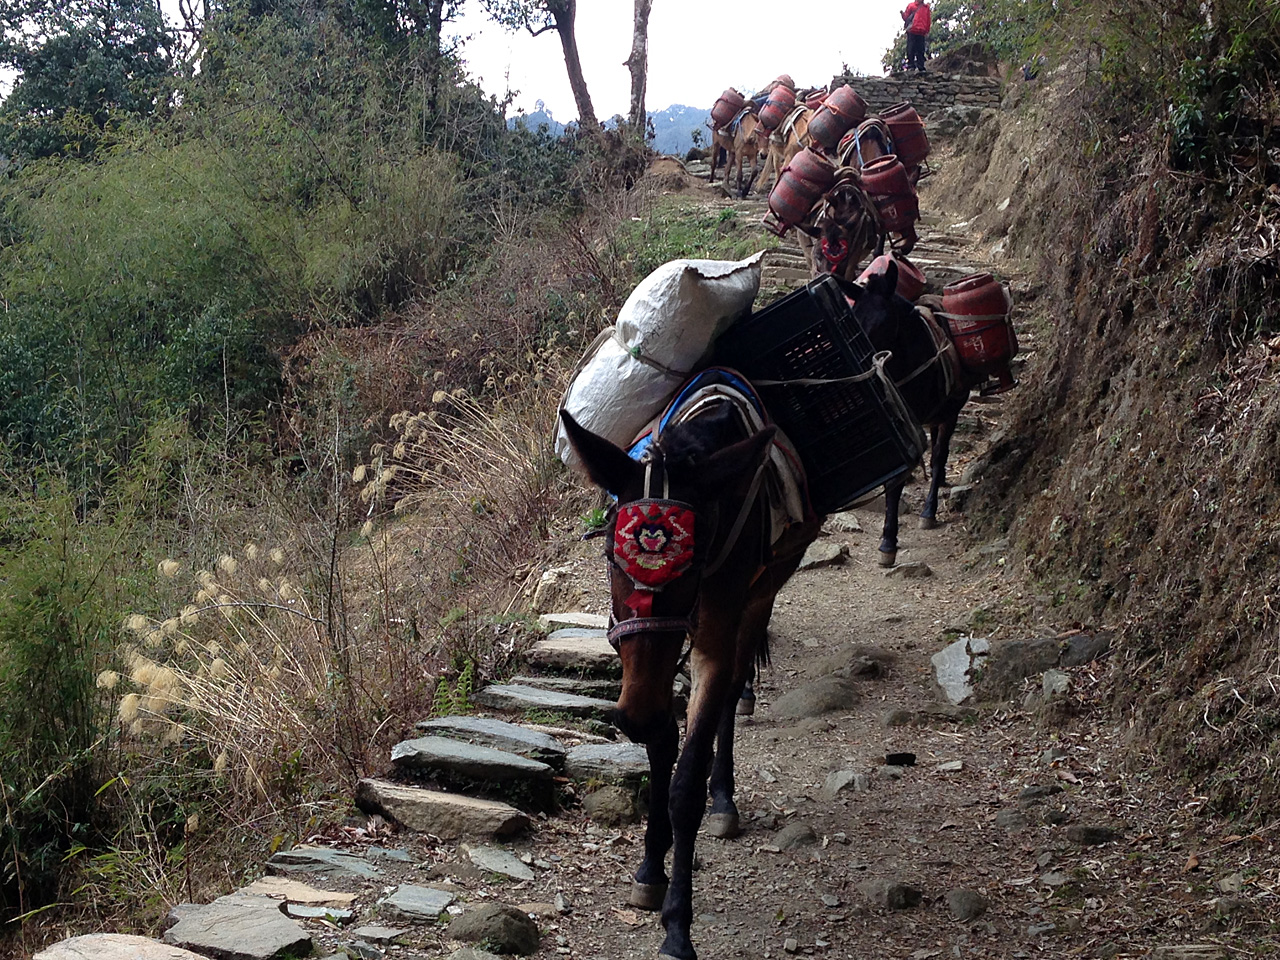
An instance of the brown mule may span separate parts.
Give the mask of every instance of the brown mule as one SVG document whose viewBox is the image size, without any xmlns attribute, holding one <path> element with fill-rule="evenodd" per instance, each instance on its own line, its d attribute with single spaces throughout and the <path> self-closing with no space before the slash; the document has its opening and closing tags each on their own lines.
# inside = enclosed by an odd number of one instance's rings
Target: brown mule
<svg viewBox="0 0 1280 960">
<path fill-rule="evenodd" d="M 733 800 L 733 739 L 736 704 L 756 664 L 767 656 L 766 630 L 777 594 L 819 531 L 821 520 L 813 517 L 791 528 L 778 543 L 770 545 L 767 505 L 758 488 L 775 427 L 749 435 L 736 418 L 712 411 L 666 428 L 638 463 L 612 443 L 584 429 L 561 411 L 567 434 L 592 480 L 618 498 L 607 536 L 613 626 L 609 635 L 623 662 L 623 689 L 612 719 L 629 738 L 647 746 L 650 768 L 650 811 L 643 859 L 636 873 L 630 903 L 645 909 L 659 909 L 666 934 L 659 955 L 677 960 L 697 960 L 690 934 L 693 911 L 692 876 L 695 838 L 704 815 L 710 774 L 711 812 L 706 824 L 714 836 L 731 837 L 738 833 L 738 812 Z M 689 660 L 693 680 L 683 751 L 672 706 L 672 686 L 686 635 L 691 645 Z M 665 854 L 674 846 L 670 881 L 664 869 Z"/>
</svg>

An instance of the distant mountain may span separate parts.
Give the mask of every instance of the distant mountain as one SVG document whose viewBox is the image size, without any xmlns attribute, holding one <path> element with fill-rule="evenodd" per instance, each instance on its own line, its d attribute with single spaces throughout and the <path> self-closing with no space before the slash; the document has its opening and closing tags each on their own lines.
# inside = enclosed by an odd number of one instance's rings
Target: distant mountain
<svg viewBox="0 0 1280 960">
<path fill-rule="evenodd" d="M 707 133 L 706 123 L 710 112 L 709 108 L 700 108 L 677 104 L 660 111 L 648 113 L 655 132 L 653 147 L 659 152 L 683 156 L 693 145 L 693 131 L 702 130 L 704 141 Z M 535 133 L 545 124 L 548 135 L 558 136 L 565 130 L 565 124 L 556 121 L 542 100 L 538 100 L 532 113 L 519 113 L 506 121 L 511 129 L 520 124 Z M 604 123 L 608 127 L 615 125 L 615 120 L 609 120 Z"/>
</svg>

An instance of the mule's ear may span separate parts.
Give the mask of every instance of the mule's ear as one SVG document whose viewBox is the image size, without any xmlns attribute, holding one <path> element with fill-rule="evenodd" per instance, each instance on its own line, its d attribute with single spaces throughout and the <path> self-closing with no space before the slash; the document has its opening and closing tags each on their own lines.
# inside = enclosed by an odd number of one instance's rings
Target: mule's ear
<svg viewBox="0 0 1280 960">
<path fill-rule="evenodd" d="M 696 480 L 700 488 L 719 499 L 725 499 L 731 496 L 744 496 L 757 470 L 764 459 L 777 431 L 776 426 L 770 424 L 749 438 L 717 452 L 696 467 Z"/>
<path fill-rule="evenodd" d="M 566 410 L 560 410 L 560 416 L 571 444 L 592 481 L 616 497 L 622 495 L 637 479 L 641 466 L 628 456 L 626 452 L 608 440 L 595 434 L 578 424 Z"/>
<path fill-rule="evenodd" d="M 887 299 L 892 298 L 897 288 L 899 274 L 896 262 L 891 258 L 883 273 L 873 273 L 867 280 L 867 292 L 874 295 L 878 294 Z"/>
</svg>

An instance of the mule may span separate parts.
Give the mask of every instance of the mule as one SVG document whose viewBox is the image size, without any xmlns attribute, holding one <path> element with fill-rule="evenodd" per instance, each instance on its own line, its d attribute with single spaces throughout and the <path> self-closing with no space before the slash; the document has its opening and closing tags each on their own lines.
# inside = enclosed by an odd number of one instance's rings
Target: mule
<svg viewBox="0 0 1280 960">
<path fill-rule="evenodd" d="M 697 960 L 691 937 L 694 845 L 710 789 L 709 835 L 729 839 L 741 833 L 734 798 L 733 740 L 736 704 L 757 663 L 767 659 L 767 627 L 779 589 L 794 572 L 820 528 L 821 518 L 811 517 L 789 528 L 780 541 L 771 544 L 767 502 L 759 491 L 764 462 L 776 431 L 772 425 L 750 435 L 737 418 L 715 409 L 661 431 L 638 463 L 619 447 L 579 426 L 566 411 L 561 413 L 567 434 L 591 480 L 618 499 L 607 532 L 612 621 L 609 638 L 620 654 L 623 670 L 622 691 L 611 719 L 631 740 L 646 745 L 650 766 L 650 811 L 642 856 L 629 899 L 632 906 L 660 911 L 665 936 L 659 955 L 676 960 Z M 672 704 L 672 686 L 687 634 L 692 681 L 683 751 Z M 670 879 L 663 864 L 669 848 L 674 850 Z"/>
<path fill-rule="evenodd" d="M 887 236 L 878 211 L 857 182 L 855 170 L 842 168 L 837 174 L 837 182 L 814 206 L 807 220 L 797 225 L 799 243 L 808 263 L 813 279 L 828 272 L 851 282 L 860 274 L 864 259 L 870 254 L 878 256 L 883 252 Z"/>
<path fill-rule="evenodd" d="M 775 131 L 770 132 L 767 136 L 768 157 L 759 178 L 759 193 L 767 194 L 776 183 L 786 165 L 809 143 L 808 130 L 809 123 L 816 111 L 798 105 Z"/>
<path fill-rule="evenodd" d="M 750 112 L 744 112 L 730 127 L 712 131 L 712 152 L 709 182 L 713 183 L 716 166 L 721 150 L 725 151 L 724 178 L 727 187 L 731 170 L 736 170 L 736 191 L 742 198 L 760 171 L 760 154 L 766 150 L 767 136 L 757 116 Z M 745 189 L 743 182 L 743 168 L 748 155 L 751 159 L 751 174 Z"/>
<path fill-rule="evenodd" d="M 947 459 L 960 412 L 968 401 L 972 388 L 983 380 L 964 373 L 950 337 L 937 321 L 897 293 L 898 265 L 890 261 L 885 273 L 869 276 L 864 289 L 851 285 L 846 289 L 856 300 L 853 314 L 876 350 L 892 352 L 885 368 L 916 420 L 930 431 L 929 486 L 920 518 L 920 529 L 936 528 L 939 490 L 945 484 Z M 885 518 L 879 549 L 879 565 L 890 568 L 897 562 L 900 498 L 907 480 L 905 476 L 885 487 Z"/>
</svg>

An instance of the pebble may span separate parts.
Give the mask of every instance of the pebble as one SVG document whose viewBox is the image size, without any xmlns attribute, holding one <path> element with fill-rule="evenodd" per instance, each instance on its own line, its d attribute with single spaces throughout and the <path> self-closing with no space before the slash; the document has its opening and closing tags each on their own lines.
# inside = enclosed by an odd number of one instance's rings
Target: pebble
<svg viewBox="0 0 1280 960">
<path fill-rule="evenodd" d="M 901 779 L 906 769 L 902 766 L 885 764 L 877 767 L 876 774 L 881 777 L 894 780 Z"/>
<path fill-rule="evenodd" d="M 901 911 L 914 908 L 921 902 L 923 895 L 921 891 L 901 882 L 889 880 L 871 880 L 862 884 L 860 888 L 869 901 L 875 906 L 893 911 Z"/>
<path fill-rule="evenodd" d="M 935 767 L 935 771 L 939 773 L 954 773 L 963 771 L 963 761 L 958 760 L 949 761 L 939 764 Z"/>
<path fill-rule="evenodd" d="M 799 948 L 799 944 L 797 938 L 787 938 L 784 942 L 783 949 L 788 953 L 794 954 L 798 952 Z"/>
<path fill-rule="evenodd" d="M 1015 830 L 1023 828 L 1028 825 L 1028 821 L 1025 815 L 1016 809 L 1002 809 L 996 813 L 995 820 L 995 825 L 1000 828 L 1008 830 Z"/>
<path fill-rule="evenodd" d="M 922 561 L 914 561 L 899 564 L 884 571 L 883 575 L 887 578 L 898 579 L 910 579 L 931 577 L 933 573 L 932 568 L 926 563 Z"/>
<path fill-rule="evenodd" d="M 867 775 L 850 770 L 838 770 L 829 774 L 825 781 L 823 789 L 823 795 L 825 799 L 830 800 L 835 799 L 841 792 L 863 793 L 868 792 L 870 785 L 870 779 Z"/>
<path fill-rule="evenodd" d="M 785 851 L 815 844 L 818 838 L 814 830 L 810 825 L 798 822 L 787 825 L 774 836 L 772 844 L 780 850 Z"/>
<path fill-rule="evenodd" d="M 1023 801 L 1043 798 L 1063 792 L 1063 788 L 1057 784 L 1048 784 L 1046 785 L 1034 785 L 1028 786 L 1022 789 L 1019 794 L 1018 799 Z"/>
</svg>

